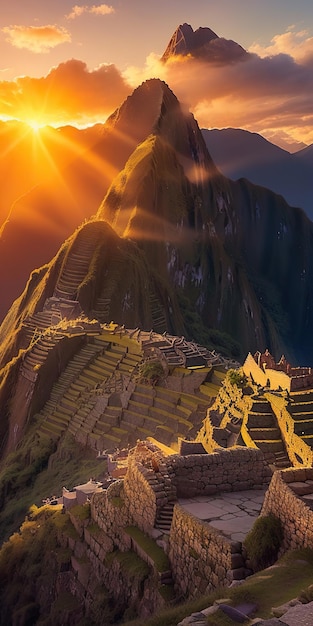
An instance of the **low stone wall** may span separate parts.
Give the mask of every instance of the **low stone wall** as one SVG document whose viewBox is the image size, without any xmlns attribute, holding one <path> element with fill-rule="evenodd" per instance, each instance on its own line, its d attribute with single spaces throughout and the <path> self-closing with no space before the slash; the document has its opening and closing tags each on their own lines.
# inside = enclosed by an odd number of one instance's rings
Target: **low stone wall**
<svg viewBox="0 0 313 626">
<path fill-rule="evenodd" d="M 174 455 L 167 458 L 166 463 L 173 482 L 177 490 L 177 497 L 191 497 L 199 495 L 213 495 L 217 493 L 262 488 L 270 482 L 271 472 L 264 460 L 263 453 L 257 448 L 251 449 L 243 447 L 226 449 L 222 448 L 211 454 L 191 455 L 185 457 Z"/>
<path fill-rule="evenodd" d="M 306 548 L 313 548 L 313 512 L 301 497 L 311 493 L 313 494 L 313 468 L 302 468 L 300 469 L 288 469 L 281 471 L 276 471 L 273 476 L 268 490 L 265 497 L 261 513 L 262 517 L 271 514 L 280 519 L 283 527 L 284 535 L 282 550 L 283 553 L 289 549 Z"/>
<path fill-rule="evenodd" d="M 292 374 L 291 385 L 291 391 L 313 387 L 313 374 L 311 373 L 294 373 Z"/>
<path fill-rule="evenodd" d="M 135 457 L 129 457 L 128 469 L 124 481 L 124 491 L 127 502 L 129 513 L 133 520 L 133 523 L 139 527 L 142 531 L 147 533 L 154 525 L 157 507 L 156 500 L 156 495 L 148 480 L 148 478 L 153 471 L 139 464 Z"/>
<path fill-rule="evenodd" d="M 176 503 L 169 539 L 169 555 L 175 587 L 178 594 L 187 597 L 195 597 L 209 592 L 223 585 L 229 585 L 232 580 L 244 578 L 246 574 L 245 563 L 241 551 L 241 543 L 230 541 L 207 523 L 196 518 Z"/>
</svg>

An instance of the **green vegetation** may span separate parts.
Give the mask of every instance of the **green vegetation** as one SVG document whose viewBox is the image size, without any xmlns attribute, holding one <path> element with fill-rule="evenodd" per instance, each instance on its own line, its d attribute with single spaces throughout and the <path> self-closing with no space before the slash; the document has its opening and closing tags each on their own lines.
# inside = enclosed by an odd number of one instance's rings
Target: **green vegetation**
<svg viewBox="0 0 313 626">
<path fill-rule="evenodd" d="M 149 383 L 154 385 L 161 381 L 161 380 L 165 378 L 165 372 L 163 366 L 161 362 L 157 360 L 151 361 L 146 361 L 141 364 L 139 368 L 139 372 L 138 377 L 141 382 Z"/>
<path fill-rule="evenodd" d="M 119 496 L 114 496 L 110 498 L 110 501 L 114 507 L 121 508 L 124 506 L 124 502 L 122 498 Z"/>
<path fill-rule="evenodd" d="M 20 526 L 28 509 L 32 504 L 41 505 L 43 499 L 55 495 L 61 495 L 61 490 L 63 485 L 70 489 L 79 484 L 86 482 L 91 476 L 101 480 L 105 473 L 106 465 L 96 459 L 94 452 L 78 445 L 70 434 L 66 434 L 59 442 L 57 446 L 46 437 L 40 437 L 36 431 L 36 421 L 34 421 L 22 441 L 20 447 L 6 458 L 5 465 L 0 472 L 0 501 L 1 505 L 0 518 L 0 541 L 7 537 Z"/>
<path fill-rule="evenodd" d="M 201 318 L 199 314 L 191 303 L 185 292 L 178 292 L 178 298 L 179 304 L 186 327 L 187 335 L 187 339 L 196 341 L 197 343 L 206 347 L 210 350 L 215 350 L 222 354 L 223 356 L 231 358 L 237 358 L 241 356 L 241 344 L 227 333 L 213 328 L 208 328 Z"/>
<path fill-rule="evenodd" d="M 166 571 L 170 569 L 169 561 L 167 556 L 161 547 L 159 547 L 153 539 L 147 536 L 137 527 L 133 526 L 125 527 L 125 532 L 134 539 L 134 540 L 138 545 L 150 558 L 154 562 L 156 569 L 160 572 Z"/>
<path fill-rule="evenodd" d="M 108 565 L 112 564 L 115 560 L 119 563 L 122 569 L 130 575 L 139 579 L 143 580 L 148 576 L 149 572 L 149 567 L 147 563 L 136 554 L 132 551 L 123 552 L 116 550 L 106 556 L 106 564 Z"/>
<path fill-rule="evenodd" d="M 249 560 L 250 560 L 254 571 L 258 571 L 273 564 L 277 558 L 283 537 L 283 531 L 281 521 L 271 514 L 267 516 L 257 518 L 251 530 L 246 537 L 244 543 L 247 550 Z"/>
<path fill-rule="evenodd" d="M 246 387 L 248 380 L 242 369 L 234 370 L 236 369 L 231 369 L 227 371 L 226 378 L 230 383 L 232 385 L 234 385 L 240 388 Z"/>
<path fill-rule="evenodd" d="M 308 550 L 290 551 L 272 567 L 250 577 L 240 586 L 226 589 L 222 588 L 212 593 L 161 611 L 157 615 L 144 620 L 138 619 L 128 622 L 123 626 L 174 626 L 193 612 L 197 612 L 211 605 L 219 598 L 229 598 L 234 607 L 244 602 L 255 603 L 257 607 L 254 617 L 259 617 L 265 619 L 272 617 L 271 611 L 272 607 L 279 606 L 294 598 L 301 597 L 303 593 L 308 593 L 308 588 L 312 586 L 313 574 L 313 550 Z M 234 623 L 224 614 L 219 612 L 207 618 L 207 623 L 213 626 L 229 626 Z"/>
<path fill-rule="evenodd" d="M 14 533 L 3 545 L 0 551 L 0 601 L 1 605 L 0 626 L 6 626 L 12 622 L 27 625 L 35 624 L 40 613 L 40 608 L 38 601 L 37 592 L 42 586 L 48 590 L 52 586 L 60 566 L 70 561 L 70 553 L 64 549 L 60 550 L 57 539 L 60 530 L 65 533 L 74 529 L 67 515 L 61 513 L 60 508 L 45 506 L 38 508 L 33 506 L 18 533 Z"/>
<path fill-rule="evenodd" d="M 90 518 L 90 505 L 88 502 L 83 505 L 77 505 L 71 508 L 71 515 L 81 521 L 84 521 Z"/>
</svg>

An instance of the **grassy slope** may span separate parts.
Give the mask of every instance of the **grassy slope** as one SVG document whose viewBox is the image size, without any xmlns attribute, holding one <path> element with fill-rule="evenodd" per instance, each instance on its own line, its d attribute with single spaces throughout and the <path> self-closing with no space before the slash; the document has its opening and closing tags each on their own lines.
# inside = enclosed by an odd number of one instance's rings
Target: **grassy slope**
<svg viewBox="0 0 313 626">
<path fill-rule="evenodd" d="M 62 485 L 70 489 L 76 485 L 85 483 L 92 477 L 96 479 L 102 479 L 106 470 L 105 462 L 96 460 L 95 453 L 76 444 L 71 435 L 67 435 L 61 439 L 55 452 L 48 439 L 39 437 L 36 432 L 36 425 L 35 421 L 17 452 L 10 454 L 0 472 L 0 489 L 2 509 L 0 513 L 0 540 L 4 539 L 17 529 L 24 519 L 25 512 L 32 504 L 41 505 L 43 498 L 61 495 Z"/>
<path fill-rule="evenodd" d="M 175 626 L 185 617 L 194 612 L 198 612 L 211 605 L 219 598 L 229 598 L 234 606 L 247 602 L 256 604 L 258 608 L 253 616 L 265 619 L 272 617 L 271 609 L 297 597 L 313 583 L 313 552 L 308 550 L 290 552 L 280 559 L 276 565 L 252 576 L 241 585 L 237 587 L 221 589 L 211 594 L 166 610 L 151 618 L 143 620 L 138 619 L 125 623 L 125 626 Z M 208 618 L 208 624 L 215 626 L 231 626 L 234 622 L 220 612 Z"/>
</svg>

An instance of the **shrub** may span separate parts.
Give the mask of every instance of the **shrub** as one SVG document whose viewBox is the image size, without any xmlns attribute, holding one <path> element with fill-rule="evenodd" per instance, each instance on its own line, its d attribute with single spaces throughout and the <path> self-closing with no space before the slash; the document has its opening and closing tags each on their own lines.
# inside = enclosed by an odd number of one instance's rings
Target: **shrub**
<svg viewBox="0 0 313 626">
<path fill-rule="evenodd" d="M 153 384 L 156 384 L 165 377 L 165 372 L 161 362 L 156 360 L 154 361 L 147 361 L 143 363 L 140 367 L 139 376 L 142 381 L 149 382 Z"/>
<path fill-rule="evenodd" d="M 242 388 L 246 386 L 247 382 L 247 378 L 243 371 L 240 369 L 237 370 L 233 369 L 229 369 L 227 373 L 227 378 L 229 382 L 233 385 L 236 385 L 237 387 Z"/>
<path fill-rule="evenodd" d="M 273 515 L 271 513 L 270 515 L 258 518 L 254 524 L 253 527 L 246 537 L 244 544 L 248 557 L 255 572 L 270 566 L 276 561 L 283 537 L 283 531 L 281 521 Z"/>
</svg>

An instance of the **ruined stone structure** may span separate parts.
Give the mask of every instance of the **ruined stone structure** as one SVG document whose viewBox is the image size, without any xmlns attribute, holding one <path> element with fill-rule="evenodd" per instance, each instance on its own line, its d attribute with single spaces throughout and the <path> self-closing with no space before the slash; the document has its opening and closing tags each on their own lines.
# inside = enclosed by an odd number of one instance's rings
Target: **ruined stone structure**
<svg viewBox="0 0 313 626">
<path fill-rule="evenodd" d="M 258 384 L 262 386 L 266 386 L 272 389 L 282 388 L 291 391 L 308 388 L 313 386 L 313 372 L 311 367 L 292 367 L 283 355 L 277 364 L 274 358 L 267 349 L 264 353 L 256 352 L 253 356 L 249 353 L 243 366 L 243 370 L 247 376 L 251 378 Z"/>
<path fill-rule="evenodd" d="M 313 468 L 311 467 L 297 469 L 288 469 L 281 471 L 275 472 L 273 476 L 263 504 L 261 515 L 265 515 L 272 514 L 281 520 L 284 533 L 282 553 L 290 549 L 313 548 Z"/>
<path fill-rule="evenodd" d="M 228 448 L 237 444 L 260 448 L 269 464 L 276 468 L 292 467 L 305 467 L 313 465 L 313 385 L 311 368 L 292 368 L 283 358 L 277 365 L 277 369 L 269 369 L 265 366 L 272 361 L 271 354 L 258 355 L 262 368 L 252 355 L 248 355 L 242 370 L 247 379 L 247 384 L 238 384 L 227 375 L 213 404 L 208 408 L 206 417 L 195 441 L 209 453 L 218 447 Z"/>
<path fill-rule="evenodd" d="M 229 584 L 232 580 L 245 577 L 247 572 L 240 542 L 231 540 L 204 521 L 197 519 L 182 508 L 177 500 L 181 497 L 256 489 L 269 485 L 271 474 L 260 450 L 240 448 L 218 451 L 213 454 L 189 455 L 185 457 L 174 455 L 166 457 L 154 446 L 146 442 L 139 442 L 129 458 L 128 470 L 124 480 L 117 481 L 107 491 L 95 493 L 91 501 L 92 518 L 113 544 L 121 551 L 132 549 L 138 552 L 138 547 L 127 531 L 128 526 L 136 526 L 147 536 L 157 541 L 158 546 L 164 549 L 169 559 L 172 579 L 177 594 L 189 597 Z M 151 557 L 140 550 L 140 556 L 150 563 Z M 161 516 L 165 509 L 167 518 Z"/>
</svg>

